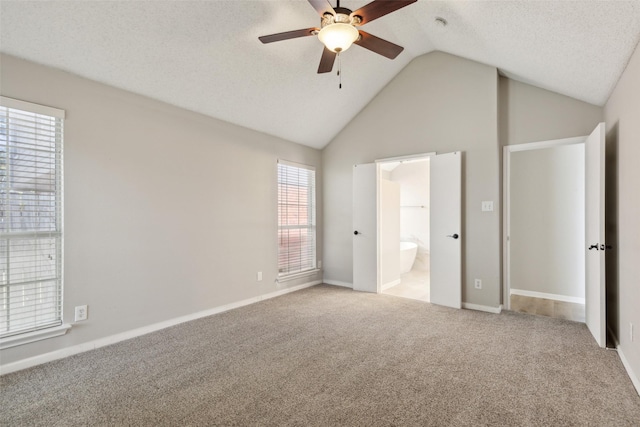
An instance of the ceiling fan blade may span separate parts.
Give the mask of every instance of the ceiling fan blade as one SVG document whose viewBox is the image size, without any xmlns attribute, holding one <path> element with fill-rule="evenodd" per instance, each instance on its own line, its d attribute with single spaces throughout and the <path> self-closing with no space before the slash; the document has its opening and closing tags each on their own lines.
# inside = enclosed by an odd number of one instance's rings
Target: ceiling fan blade
<svg viewBox="0 0 640 427">
<path fill-rule="evenodd" d="M 296 38 L 314 35 L 314 32 L 320 30 L 317 28 L 306 28 L 308 29 L 303 29 L 274 34 L 259 37 L 259 40 L 263 43 L 269 43 L 274 42 Z"/>
<path fill-rule="evenodd" d="M 359 30 L 360 38 L 353 43 L 391 59 L 394 59 L 405 49 L 400 46 L 383 39 L 379 38 L 361 30 Z"/>
<path fill-rule="evenodd" d="M 308 1 L 311 5 L 318 13 L 321 17 L 326 13 L 330 13 L 334 15 L 335 15 L 335 12 L 333 8 L 328 1 L 329 0 L 308 0 Z"/>
<path fill-rule="evenodd" d="M 325 47 L 323 51 L 321 59 L 318 70 L 318 73 L 327 73 L 332 71 L 333 67 L 337 54 L 330 50 Z"/>
<path fill-rule="evenodd" d="M 357 25 L 362 25 L 409 5 L 416 2 L 418 0 L 374 0 L 372 2 L 353 12 L 351 16 L 361 16 L 361 22 Z"/>
</svg>

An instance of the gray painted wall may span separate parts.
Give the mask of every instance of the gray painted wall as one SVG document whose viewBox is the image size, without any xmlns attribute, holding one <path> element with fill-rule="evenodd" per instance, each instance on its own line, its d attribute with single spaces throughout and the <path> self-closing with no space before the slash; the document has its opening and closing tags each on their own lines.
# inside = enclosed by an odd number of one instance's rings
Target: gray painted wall
<svg viewBox="0 0 640 427">
<path fill-rule="evenodd" d="M 603 108 L 549 91 L 502 77 L 499 78 L 499 100 L 500 105 L 499 122 L 500 138 L 502 145 L 509 145 L 566 138 L 589 135 L 603 118 Z"/>
<path fill-rule="evenodd" d="M 464 172 L 463 183 L 463 301 L 495 307 L 500 304 L 500 281 L 499 160 L 497 126 L 497 72 L 495 68 L 439 52 L 434 52 L 415 59 L 371 101 L 365 109 L 323 150 L 325 223 L 324 246 L 325 280 L 352 284 L 352 175 L 352 164 L 372 162 L 376 159 L 435 151 L 441 153 L 464 150 L 463 165 Z M 482 200 L 494 200 L 495 212 L 480 212 Z M 473 286 L 473 278 L 482 278 L 484 289 L 476 290 Z"/>
<path fill-rule="evenodd" d="M 504 77 L 499 77 L 499 116 L 498 127 L 502 146 L 575 137 L 589 135 L 593 130 L 603 119 L 603 108 L 546 90 L 508 79 Z"/>
<path fill-rule="evenodd" d="M 322 236 L 322 189 L 321 156 L 319 151 L 190 112 L 72 75 L 7 56 L 2 56 L 2 95 L 66 110 L 64 153 L 65 189 L 65 284 L 64 321 L 72 324 L 74 305 L 89 304 L 89 319 L 74 326 L 67 335 L 5 350 L 0 355 L 4 364 L 257 296 L 320 278 L 312 277 L 277 285 L 276 164 L 278 158 L 316 166 L 318 191 L 318 236 Z M 257 271 L 263 271 L 264 281 L 256 282 Z"/>
<path fill-rule="evenodd" d="M 514 289 L 581 298 L 585 296 L 585 215 L 584 143 L 558 147 L 515 152 L 511 153 L 510 174 L 510 286 Z"/>
<path fill-rule="evenodd" d="M 604 118 L 602 108 L 500 77 L 494 68 L 435 51 L 414 60 L 321 153 L 314 150 L 34 64 L 3 55 L 0 86 L 3 95 L 65 109 L 66 235 L 65 321 L 70 321 L 74 305 L 89 304 L 90 320 L 77 324 L 66 336 L 2 351 L 2 363 L 7 363 L 280 289 L 275 284 L 275 162 L 278 157 L 317 166 L 319 254 L 324 253 L 325 279 L 351 283 L 351 165 L 388 157 L 428 152 L 465 151 L 464 235 L 464 301 L 491 306 L 500 304 L 500 170 L 498 142 L 502 145 L 586 135 Z M 616 154 L 616 181 L 620 180 L 615 209 L 620 235 L 620 319 L 615 318 L 622 346 L 636 373 L 640 371 L 638 335 L 633 343 L 628 340 L 628 322 L 640 323 L 634 304 L 640 300 L 638 281 L 640 201 L 635 187 L 640 178 L 634 164 L 639 148 L 640 55 L 637 51 L 606 107 L 609 145 Z M 480 213 L 481 200 L 494 200 L 494 213 Z M 483 291 L 472 289 L 475 276 L 483 279 Z M 264 282 L 255 282 L 255 271 L 264 271 Z"/>
<path fill-rule="evenodd" d="M 636 380 L 640 380 L 640 188 L 640 168 L 638 164 L 640 157 L 640 47 L 637 47 L 626 69 L 605 106 L 604 112 L 607 129 L 607 164 L 609 181 L 607 187 L 607 242 L 613 246 L 614 250 L 607 254 L 608 309 L 612 312 L 609 323 L 617 337 L 621 351 L 635 374 Z M 629 324 L 634 324 L 634 340 L 630 341 Z"/>
<path fill-rule="evenodd" d="M 464 150 L 464 209 L 463 302 L 497 307 L 501 302 L 501 208 L 502 202 L 501 152 L 498 146 L 588 135 L 603 118 L 603 108 L 545 90 L 497 76 L 497 69 L 440 52 L 434 52 L 415 59 L 323 150 L 323 164 L 325 180 L 325 224 L 324 244 L 325 280 L 346 284 L 352 283 L 351 186 L 351 164 L 371 162 L 376 159 L 434 151 L 444 152 Z M 480 203 L 484 200 L 494 200 L 494 213 L 480 212 Z M 473 288 L 473 278 L 482 278 L 484 289 L 480 291 Z"/>
</svg>

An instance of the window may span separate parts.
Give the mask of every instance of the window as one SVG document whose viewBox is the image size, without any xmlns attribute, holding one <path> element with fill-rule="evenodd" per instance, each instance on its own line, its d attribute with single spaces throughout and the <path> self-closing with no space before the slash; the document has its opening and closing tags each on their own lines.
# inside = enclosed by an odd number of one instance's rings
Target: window
<svg viewBox="0 0 640 427">
<path fill-rule="evenodd" d="M 0 338 L 12 337 L 62 324 L 62 138 L 64 111 L 11 99 L 0 96 Z"/>
<path fill-rule="evenodd" d="M 278 259 L 278 268 L 279 276 L 285 276 L 316 269 L 316 223 L 315 200 L 315 172 L 314 168 L 280 160 L 278 164 L 278 238 L 279 242 Z"/>
</svg>

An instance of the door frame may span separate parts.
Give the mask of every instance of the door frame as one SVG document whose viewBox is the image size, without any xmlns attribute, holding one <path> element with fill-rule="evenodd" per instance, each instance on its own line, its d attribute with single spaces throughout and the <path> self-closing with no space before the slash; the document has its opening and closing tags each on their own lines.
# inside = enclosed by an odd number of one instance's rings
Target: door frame
<svg viewBox="0 0 640 427">
<path fill-rule="evenodd" d="M 510 229 L 510 216 L 511 212 L 510 205 L 511 154 L 515 152 L 528 151 L 579 144 L 585 144 L 588 136 L 576 137 L 552 140 L 510 145 L 503 147 L 503 228 L 502 232 L 503 262 L 503 306 L 506 310 L 510 310 L 510 290 L 511 286 L 510 267 L 511 256 L 510 255 L 510 243 L 509 239 Z"/>
<path fill-rule="evenodd" d="M 375 160 L 376 168 L 376 229 L 377 233 L 376 252 L 377 252 L 376 259 L 377 293 L 381 293 L 381 272 L 380 268 L 381 262 L 381 252 L 380 243 L 381 224 L 380 220 L 381 200 L 380 188 L 381 176 L 381 165 L 385 163 L 411 161 L 429 158 L 438 154 L 435 152 L 426 152 L 428 153 L 423 153 L 385 158 Z"/>
</svg>

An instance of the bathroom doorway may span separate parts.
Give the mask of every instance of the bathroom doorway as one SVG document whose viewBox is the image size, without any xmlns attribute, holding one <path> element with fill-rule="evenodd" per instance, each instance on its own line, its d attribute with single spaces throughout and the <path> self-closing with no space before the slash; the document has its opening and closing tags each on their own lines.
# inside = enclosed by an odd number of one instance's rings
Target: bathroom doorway
<svg viewBox="0 0 640 427">
<path fill-rule="evenodd" d="M 406 158 L 385 160 L 379 162 L 380 173 L 379 178 L 379 257 L 381 293 L 429 302 L 430 298 L 430 155 Z"/>
</svg>

